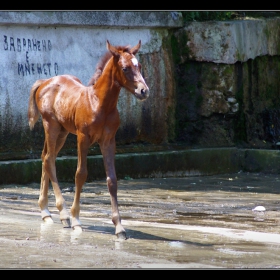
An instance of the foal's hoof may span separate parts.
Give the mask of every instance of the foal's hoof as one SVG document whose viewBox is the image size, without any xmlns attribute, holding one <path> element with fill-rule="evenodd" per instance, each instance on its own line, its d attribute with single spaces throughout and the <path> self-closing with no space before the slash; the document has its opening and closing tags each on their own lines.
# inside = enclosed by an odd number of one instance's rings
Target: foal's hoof
<svg viewBox="0 0 280 280">
<path fill-rule="evenodd" d="M 67 227 L 71 227 L 70 219 L 65 219 L 61 220 L 61 222 L 62 223 L 64 228 Z"/>
<path fill-rule="evenodd" d="M 54 222 L 53 221 L 52 217 L 48 216 L 47 216 L 42 219 L 42 220 L 46 223 L 50 224 Z"/>
<path fill-rule="evenodd" d="M 71 228 L 77 232 L 81 232 L 82 231 L 82 227 L 79 225 L 75 225 L 77 226 L 74 226 Z"/>
<path fill-rule="evenodd" d="M 118 239 L 125 240 L 127 239 L 126 234 L 125 232 L 121 232 L 117 234 L 116 234 Z"/>
</svg>

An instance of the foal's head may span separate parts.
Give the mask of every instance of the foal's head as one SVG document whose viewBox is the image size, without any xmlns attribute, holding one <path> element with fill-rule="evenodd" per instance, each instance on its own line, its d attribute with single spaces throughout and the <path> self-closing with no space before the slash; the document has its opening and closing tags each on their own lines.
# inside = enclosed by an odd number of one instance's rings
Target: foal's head
<svg viewBox="0 0 280 280">
<path fill-rule="evenodd" d="M 135 97 L 141 100 L 145 100 L 149 95 L 149 89 L 144 80 L 141 73 L 141 65 L 136 58 L 135 55 L 139 50 L 141 45 L 141 40 L 139 40 L 139 43 L 135 46 L 131 48 L 129 46 L 123 47 L 116 47 L 111 45 L 107 39 L 107 48 L 109 52 L 113 55 L 114 59 L 114 64 L 116 67 L 119 74 L 119 80 L 120 86 L 122 86 L 135 95 Z"/>
<path fill-rule="evenodd" d="M 112 46 L 107 39 L 107 47 L 108 51 L 100 60 L 97 65 L 96 70 L 94 74 L 90 80 L 88 84 L 89 86 L 95 84 L 103 72 L 106 66 L 109 59 L 113 57 L 113 64 L 115 68 L 117 75 L 118 82 L 120 86 L 125 88 L 136 96 L 139 100 L 145 100 L 149 95 L 149 89 L 144 80 L 141 74 L 141 65 L 136 58 L 135 55 L 138 51 L 141 45 L 141 40 L 139 40 L 139 43 L 135 46 L 131 48 L 130 46 Z"/>
</svg>

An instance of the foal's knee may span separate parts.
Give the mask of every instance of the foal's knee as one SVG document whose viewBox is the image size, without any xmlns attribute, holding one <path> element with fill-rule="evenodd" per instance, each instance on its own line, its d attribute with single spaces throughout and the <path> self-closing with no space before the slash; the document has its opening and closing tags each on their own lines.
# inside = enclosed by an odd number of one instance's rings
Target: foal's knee
<svg viewBox="0 0 280 280">
<path fill-rule="evenodd" d="M 75 174 L 76 180 L 78 180 L 80 182 L 84 183 L 86 180 L 88 174 L 87 169 L 82 168 L 78 168 L 76 172 L 76 176 Z"/>
<path fill-rule="evenodd" d="M 44 162 L 46 154 L 44 151 L 43 151 L 41 155 L 41 159 L 43 163 Z"/>
<path fill-rule="evenodd" d="M 118 190 L 117 189 L 117 179 L 114 177 L 107 177 L 106 182 L 107 180 L 107 185 L 110 192 Z"/>
<path fill-rule="evenodd" d="M 42 162 L 44 165 L 45 170 L 49 173 L 49 176 L 51 176 L 51 174 L 52 168 L 55 166 L 52 166 L 53 161 L 52 160 L 52 159 L 49 154 L 45 154 L 43 158 L 42 156 Z"/>
</svg>

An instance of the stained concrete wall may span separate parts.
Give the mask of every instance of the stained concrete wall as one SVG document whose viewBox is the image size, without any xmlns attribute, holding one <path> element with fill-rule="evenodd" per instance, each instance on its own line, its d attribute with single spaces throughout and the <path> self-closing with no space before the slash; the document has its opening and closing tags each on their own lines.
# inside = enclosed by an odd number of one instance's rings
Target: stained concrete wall
<svg viewBox="0 0 280 280">
<path fill-rule="evenodd" d="M 170 123 L 170 119 L 175 119 L 180 131 L 189 138 L 183 139 L 191 144 L 186 150 L 136 154 L 131 150 L 129 154 L 120 154 L 116 156 L 116 167 L 119 178 L 203 175 L 236 172 L 240 170 L 250 172 L 279 173 L 279 151 L 227 148 L 235 145 L 234 133 L 245 128 L 246 132 L 251 131 L 263 143 L 258 134 L 263 129 L 261 120 L 258 115 L 263 109 L 278 106 L 280 65 L 279 18 L 222 22 L 193 22 L 183 25 L 180 13 L 172 12 L 101 12 L 0 12 L 1 63 L 0 92 L 0 154 L 8 153 L 5 159 L 21 158 L 14 150 L 25 151 L 23 158 L 35 158 L 26 160 L 12 161 L 0 161 L 0 183 L 24 183 L 41 180 L 41 160 L 30 149 L 41 145 L 42 133 L 39 129 L 31 135 L 27 126 L 26 113 L 30 87 L 36 79 L 67 72 L 78 76 L 84 83 L 88 81 L 99 58 L 105 49 L 105 40 L 109 39 L 114 44 L 136 44 L 140 37 L 143 44 L 139 56 L 148 84 L 151 89 L 151 96 L 148 103 L 138 104 L 127 92 L 122 92 L 118 104 L 122 120 L 120 135 L 130 143 L 131 139 L 163 142 L 174 136 L 174 123 Z M 77 161 L 76 157 L 62 157 L 57 160 L 59 180 L 73 181 Z M 101 155 L 89 156 L 89 180 L 105 178 Z M 232 120 L 243 118 L 243 126 L 234 128 Z M 211 149 L 188 149 L 198 144 Z M 141 136 L 137 138 L 133 133 L 137 130 Z M 149 127 L 141 125 L 148 122 Z M 271 129 L 276 126 L 271 122 Z M 212 147 L 228 147 L 216 149 Z M 182 114 L 177 114 L 180 109 Z"/>
<path fill-rule="evenodd" d="M 265 108 L 276 108 L 279 104 L 280 46 L 280 19 L 276 18 L 224 21 L 190 22 L 184 25 L 181 12 L 0 12 L 0 38 L 1 42 L 0 55 L 0 159 L 37 158 L 36 150 L 41 151 L 44 136 L 40 123 L 30 132 L 26 115 L 30 88 L 36 79 L 67 73 L 75 75 L 87 84 L 99 59 L 106 50 L 105 43 L 108 38 L 112 44 L 125 44 L 136 45 L 141 38 L 142 44 L 138 57 L 143 69 L 143 74 L 151 91 L 149 99 L 143 103 L 139 102 L 129 93 L 123 90 L 120 95 L 118 106 L 121 117 L 121 126 L 117 134 L 117 144 L 147 143 L 160 144 L 181 140 L 191 147 L 226 147 L 235 146 L 237 138 L 247 141 L 252 147 L 261 147 L 260 143 L 266 143 L 264 124 L 261 115 Z M 69 136 L 66 148 L 76 153 L 75 138 Z M 239 138 L 238 133 L 245 135 Z"/>
<path fill-rule="evenodd" d="M 114 45 L 128 45 L 135 46 L 141 38 L 142 46 L 137 56 L 142 64 L 143 72 L 151 91 L 151 96 L 147 102 L 139 102 L 129 93 L 124 90 L 121 91 L 118 106 L 121 118 L 121 126 L 118 133 L 117 141 L 122 144 L 140 141 L 150 141 L 165 142 L 167 137 L 167 122 L 165 118 L 168 107 L 165 101 L 173 94 L 172 84 L 168 85 L 164 81 L 169 80 L 171 60 L 166 51 L 162 50 L 162 45 L 170 29 L 182 27 L 182 18 L 181 13 L 173 12 L 0 12 L 0 70 L 1 74 L 0 81 L 0 153 L 21 152 L 32 154 L 34 149 L 42 149 L 43 133 L 41 124 L 37 124 L 34 132 L 30 132 L 28 127 L 27 110 L 30 88 L 37 79 L 46 78 L 62 74 L 71 74 L 76 76 L 86 85 L 93 74 L 98 61 L 105 52 L 107 39 Z M 75 142 L 73 138 L 68 147 L 75 149 Z"/>
</svg>

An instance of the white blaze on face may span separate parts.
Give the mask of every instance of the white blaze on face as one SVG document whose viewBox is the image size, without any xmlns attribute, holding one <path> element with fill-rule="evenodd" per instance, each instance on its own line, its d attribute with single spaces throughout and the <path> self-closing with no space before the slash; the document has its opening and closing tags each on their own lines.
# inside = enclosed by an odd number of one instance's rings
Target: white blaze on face
<svg viewBox="0 0 280 280">
<path fill-rule="evenodd" d="M 138 60 L 136 58 L 132 58 L 131 60 L 134 66 L 138 66 Z"/>
</svg>

